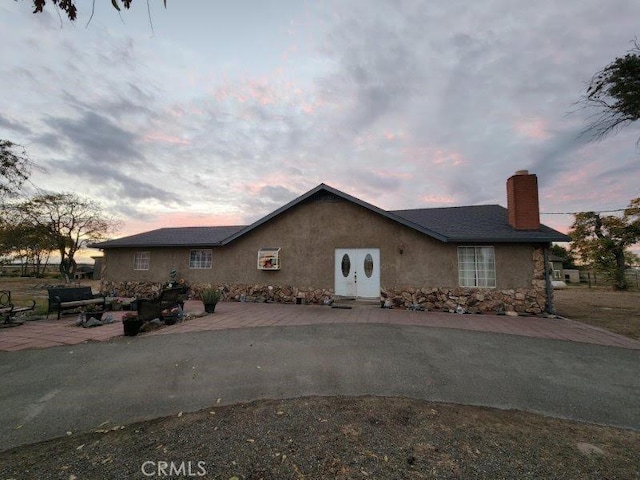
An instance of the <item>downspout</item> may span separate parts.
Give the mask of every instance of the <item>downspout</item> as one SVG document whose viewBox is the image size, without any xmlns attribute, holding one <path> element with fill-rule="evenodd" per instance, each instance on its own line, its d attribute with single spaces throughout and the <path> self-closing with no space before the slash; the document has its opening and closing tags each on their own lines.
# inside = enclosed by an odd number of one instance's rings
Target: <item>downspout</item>
<svg viewBox="0 0 640 480">
<path fill-rule="evenodd" d="M 550 314 L 555 315 L 555 309 L 553 303 L 553 287 L 551 281 L 549 265 L 549 256 L 548 247 L 543 247 L 544 265 L 544 270 L 546 298 L 546 312 Z"/>
</svg>

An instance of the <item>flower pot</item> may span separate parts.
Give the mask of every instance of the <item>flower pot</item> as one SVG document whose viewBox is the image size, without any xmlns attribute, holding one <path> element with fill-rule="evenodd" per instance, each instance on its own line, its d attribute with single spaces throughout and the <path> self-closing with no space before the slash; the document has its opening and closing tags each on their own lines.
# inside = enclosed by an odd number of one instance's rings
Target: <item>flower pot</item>
<svg viewBox="0 0 640 480">
<path fill-rule="evenodd" d="M 204 309 L 206 313 L 214 313 L 216 305 L 216 303 L 204 303 Z"/>
<path fill-rule="evenodd" d="M 163 316 L 162 319 L 166 325 L 172 325 L 176 323 L 178 319 L 178 316 L 176 315 L 169 315 L 167 316 Z"/>
<path fill-rule="evenodd" d="M 144 322 L 143 320 L 139 320 L 136 318 L 132 319 L 123 319 L 122 322 L 123 322 L 124 334 L 126 336 L 136 336 L 138 333 Z"/>
</svg>

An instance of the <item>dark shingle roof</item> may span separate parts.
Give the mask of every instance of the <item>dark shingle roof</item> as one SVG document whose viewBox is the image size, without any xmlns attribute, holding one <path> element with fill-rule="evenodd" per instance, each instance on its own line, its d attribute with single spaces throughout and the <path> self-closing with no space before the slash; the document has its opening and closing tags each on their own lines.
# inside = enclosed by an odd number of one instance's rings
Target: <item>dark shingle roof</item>
<svg viewBox="0 0 640 480">
<path fill-rule="evenodd" d="M 245 227 L 243 226 L 215 226 L 213 227 L 187 227 L 163 228 L 126 237 L 108 241 L 92 244 L 91 246 L 96 248 L 152 247 L 196 246 L 213 246 L 220 245 L 222 241 Z"/>
<path fill-rule="evenodd" d="M 537 231 L 514 230 L 508 223 L 507 209 L 498 205 L 491 205 L 387 211 L 324 184 L 321 184 L 266 216 L 247 226 L 194 227 L 164 228 L 114 240 L 93 244 L 94 248 L 202 246 L 216 246 L 225 245 L 244 235 L 293 207 L 317 195 L 327 193 L 356 204 L 378 214 L 443 242 L 452 243 L 487 242 L 544 243 L 570 241 L 569 237 L 542 224 Z"/>
<path fill-rule="evenodd" d="M 508 224 L 508 214 L 507 209 L 499 205 L 483 205 L 477 206 L 400 210 L 390 212 L 422 227 L 430 229 L 445 237 L 447 242 L 515 242 L 519 243 L 542 242 L 565 242 L 570 241 L 569 237 L 551 228 L 541 224 L 540 229 L 535 231 L 516 230 Z"/>
</svg>

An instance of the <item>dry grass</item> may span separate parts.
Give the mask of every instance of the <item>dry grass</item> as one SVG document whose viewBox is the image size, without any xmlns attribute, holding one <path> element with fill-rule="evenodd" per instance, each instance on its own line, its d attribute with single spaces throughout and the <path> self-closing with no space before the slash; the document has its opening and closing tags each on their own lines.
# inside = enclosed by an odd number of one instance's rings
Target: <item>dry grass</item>
<svg viewBox="0 0 640 480">
<path fill-rule="evenodd" d="M 18 306 L 25 306 L 30 305 L 32 299 L 36 301 L 35 314 L 46 314 L 48 307 L 48 293 L 45 285 L 64 285 L 64 280 L 53 278 L 12 277 L 6 277 L 2 276 L 0 279 L 0 290 L 11 290 L 12 302 Z M 100 284 L 100 280 L 81 280 L 71 284 L 74 286 L 91 286 L 95 293 L 99 290 Z"/>
<path fill-rule="evenodd" d="M 640 291 L 635 290 L 624 292 L 601 288 L 590 288 L 582 286 L 578 287 L 571 287 L 565 290 L 558 290 L 554 292 L 554 300 L 557 313 L 565 317 L 599 327 L 636 339 L 640 339 Z"/>
</svg>

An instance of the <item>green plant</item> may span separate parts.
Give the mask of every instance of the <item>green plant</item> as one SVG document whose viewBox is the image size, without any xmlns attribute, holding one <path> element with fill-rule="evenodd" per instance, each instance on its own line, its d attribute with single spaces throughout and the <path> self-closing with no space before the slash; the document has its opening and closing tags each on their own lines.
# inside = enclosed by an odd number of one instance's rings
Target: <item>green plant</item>
<svg viewBox="0 0 640 480">
<path fill-rule="evenodd" d="M 219 302 L 222 297 L 222 293 L 218 289 L 212 288 L 206 288 L 200 291 L 200 298 L 204 304 L 215 304 Z"/>
</svg>

